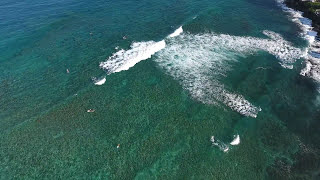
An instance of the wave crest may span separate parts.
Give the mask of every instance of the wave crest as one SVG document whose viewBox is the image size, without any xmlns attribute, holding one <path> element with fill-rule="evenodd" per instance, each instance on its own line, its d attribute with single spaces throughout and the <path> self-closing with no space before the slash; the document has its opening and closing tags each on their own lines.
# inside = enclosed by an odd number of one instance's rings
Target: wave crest
<svg viewBox="0 0 320 180">
<path fill-rule="evenodd" d="M 166 44 L 164 40 L 157 42 L 152 41 L 144 42 L 136 42 L 131 45 L 131 49 L 127 50 L 120 50 L 108 58 L 105 62 L 101 62 L 100 64 L 100 68 L 107 70 L 108 74 L 119 72 L 125 70 L 127 70 L 132 67 L 139 62 L 143 60 L 145 60 L 149 58 L 154 54 L 164 48 Z"/>
</svg>

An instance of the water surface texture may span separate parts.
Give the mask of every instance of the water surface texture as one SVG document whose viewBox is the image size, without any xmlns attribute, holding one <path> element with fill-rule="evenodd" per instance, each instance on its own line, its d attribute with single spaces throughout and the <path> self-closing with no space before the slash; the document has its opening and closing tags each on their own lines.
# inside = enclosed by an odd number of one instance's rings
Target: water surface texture
<svg viewBox="0 0 320 180">
<path fill-rule="evenodd" d="M 319 83 L 312 79 L 301 75 L 309 44 L 302 26 L 275 0 L 174 0 L 108 0 L 104 1 L 72 0 L 46 0 L 33 2 L 1 0 L 0 8 L 0 179 L 219 179 L 320 179 L 320 94 Z"/>
</svg>

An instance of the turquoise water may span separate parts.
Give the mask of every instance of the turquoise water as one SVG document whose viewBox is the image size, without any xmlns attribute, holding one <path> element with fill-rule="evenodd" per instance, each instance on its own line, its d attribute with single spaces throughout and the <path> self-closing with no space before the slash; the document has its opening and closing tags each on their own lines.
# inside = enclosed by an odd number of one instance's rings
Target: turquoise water
<svg viewBox="0 0 320 180">
<path fill-rule="evenodd" d="M 303 59 L 298 56 L 307 46 L 307 41 L 300 36 L 301 30 L 274 1 L 257 0 L 169 1 L 130 1 L 126 0 L 112 1 L 56 1 L 48 0 L 31 4 L 27 2 L 4 0 L 0 4 L 0 179 L 197 179 L 319 179 L 320 157 L 319 109 L 320 99 L 317 83 L 299 74 L 303 66 Z M 121 56 L 115 60 L 111 56 L 122 48 L 129 56 L 134 42 L 142 44 L 148 43 L 165 42 L 165 47 L 126 70 L 115 72 L 126 58 Z M 229 145 L 229 152 L 224 152 L 210 142 L 211 136 L 228 145 L 238 133 L 242 142 L 236 146 Z M 106 77 L 106 83 L 100 86 L 94 85 L 93 79 Z M 289 51 L 282 56 L 274 47 L 281 47 L 285 44 Z M 167 37 L 181 26 L 183 31 L 178 37 Z M 101 62 L 113 62 L 104 69 L 99 66 Z M 292 65 L 292 69 L 285 68 L 281 65 Z M 87 113 L 87 109 L 95 109 L 94 113 Z M 132 54 L 142 52 L 140 47 Z M 240 108 L 234 104 L 241 101 Z M 148 45 L 144 51 L 151 50 Z"/>
</svg>

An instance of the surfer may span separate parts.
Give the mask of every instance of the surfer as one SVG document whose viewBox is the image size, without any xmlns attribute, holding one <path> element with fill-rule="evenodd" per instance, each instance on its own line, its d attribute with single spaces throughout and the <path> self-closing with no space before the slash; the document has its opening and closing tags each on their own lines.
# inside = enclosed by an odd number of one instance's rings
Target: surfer
<svg viewBox="0 0 320 180">
<path fill-rule="evenodd" d="M 87 110 L 88 113 L 91 112 L 89 113 L 94 112 L 96 111 L 94 109 L 91 109 Z"/>
<path fill-rule="evenodd" d="M 70 74 L 69 69 L 66 70 L 68 74 L 69 72 Z"/>
</svg>

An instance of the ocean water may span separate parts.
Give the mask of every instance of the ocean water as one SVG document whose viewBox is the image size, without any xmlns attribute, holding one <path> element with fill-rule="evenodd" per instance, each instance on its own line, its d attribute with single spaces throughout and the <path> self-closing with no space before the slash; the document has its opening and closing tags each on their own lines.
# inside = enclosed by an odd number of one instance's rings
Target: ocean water
<svg viewBox="0 0 320 180">
<path fill-rule="evenodd" d="M 32 3 L 22 1 L 2 0 L 0 7 L 0 179 L 237 179 L 320 179 L 320 167 L 320 96 L 319 81 L 301 75 L 310 43 L 305 26 L 297 21 L 302 19 L 285 10 L 281 3 L 273 0 L 192 0 L 178 1 L 132 0 L 104 1 L 70 0 L 60 1 L 46 0 Z M 94 108 L 94 112 L 86 111 Z"/>
</svg>

